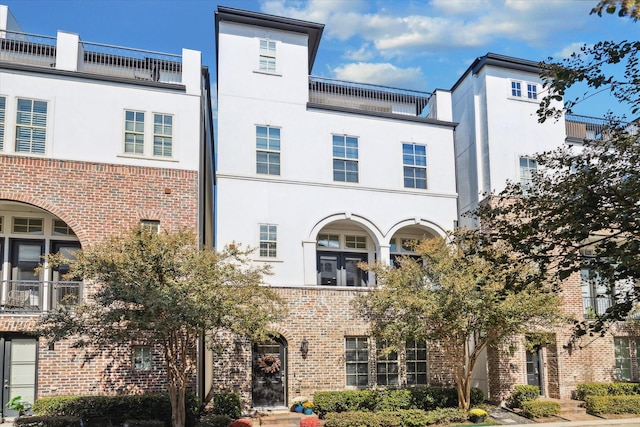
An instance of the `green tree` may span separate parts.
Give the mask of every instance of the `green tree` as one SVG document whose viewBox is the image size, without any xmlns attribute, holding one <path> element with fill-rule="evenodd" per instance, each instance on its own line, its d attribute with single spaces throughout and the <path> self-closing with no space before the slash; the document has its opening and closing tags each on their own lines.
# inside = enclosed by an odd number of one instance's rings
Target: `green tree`
<svg viewBox="0 0 640 427">
<path fill-rule="evenodd" d="M 205 331 L 209 346 L 216 348 L 222 345 L 221 332 L 231 332 L 256 340 L 265 338 L 268 331 L 264 328 L 271 322 L 277 321 L 284 312 L 282 301 L 271 289 L 262 285 L 263 275 L 269 272 L 265 267 L 251 265 L 247 258 L 248 252 L 234 246 L 218 251 L 198 248 L 194 236 L 186 232 L 159 233 L 139 228 L 123 236 L 115 236 L 103 242 L 79 251 L 76 262 L 71 263 L 70 277 L 81 277 L 86 281 L 95 285 L 89 301 L 80 305 L 63 307 L 47 314 L 38 321 L 38 333 L 52 341 L 71 338 L 76 346 L 107 350 L 111 346 L 137 340 L 162 347 L 166 366 L 168 391 L 171 399 L 173 427 L 182 427 L 185 423 L 185 393 L 188 382 L 196 368 L 194 358 L 199 339 Z M 53 255 L 49 260 L 52 264 L 69 262 Z"/>
<path fill-rule="evenodd" d="M 389 343 L 389 349 L 398 349 L 407 340 L 430 340 L 442 349 L 440 353 L 450 367 L 456 383 L 460 409 L 469 410 L 472 373 L 479 355 L 488 346 L 498 344 L 507 337 L 548 326 L 561 318 L 557 312 L 558 296 L 550 285 L 545 286 L 531 279 L 539 274 L 530 264 L 521 262 L 500 249 L 498 244 L 488 244 L 479 231 L 460 231 L 449 236 L 449 240 L 437 238 L 420 241 L 415 250 L 420 256 L 419 260 L 408 257 L 401 258 L 399 269 L 379 264 L 368 266 L 376 273 L 378 285 L 371 291 L 355 300 L 356 310 L 371 322 L 374 336 Z"/>
</svg>

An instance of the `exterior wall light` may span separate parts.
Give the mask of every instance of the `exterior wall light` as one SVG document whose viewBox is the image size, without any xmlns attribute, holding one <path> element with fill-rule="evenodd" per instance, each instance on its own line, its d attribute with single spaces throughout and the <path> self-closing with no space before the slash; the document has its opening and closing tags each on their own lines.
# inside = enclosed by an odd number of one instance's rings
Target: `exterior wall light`
<svg viewBox="0 0 640 427">
<path fill-rule="evenodd" d="M 303 359 L 306 359 L 308 354 L 309 348 L 309 341 L 304 337 L 301 343 L 300 349 L 300 353 L 301 353 Z"/>
</svg>

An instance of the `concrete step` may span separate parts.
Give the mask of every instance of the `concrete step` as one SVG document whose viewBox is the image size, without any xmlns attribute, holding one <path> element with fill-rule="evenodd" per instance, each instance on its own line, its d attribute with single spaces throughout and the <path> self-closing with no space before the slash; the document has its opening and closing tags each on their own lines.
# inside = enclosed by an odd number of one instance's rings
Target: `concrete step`
<svg viewBox="0 0 640 427">
<path fill-rule="evenodd" d="M 545 398 L 541 398 L 541 400 L 544 400 L 558 402 L 560 405 L 560 414 L 561 416 L 565 414 L 569 415 L 574 414 L 586 414 L 586 410 L 583 405 L 585 403 L 582 401 L 567 399 L 559 399 Z"/>
<path fill-rule="evenodd" d="M 317 415 L 306 415 L 294 412 L 284 412 L 282 413 L 270 413 L 266 415 L 261 415 L 253 418 L 253 425 L 256 426 L 281 427 L 299 427 L 301 419 L 309 417 L 317 417 Z"/>
</svg>

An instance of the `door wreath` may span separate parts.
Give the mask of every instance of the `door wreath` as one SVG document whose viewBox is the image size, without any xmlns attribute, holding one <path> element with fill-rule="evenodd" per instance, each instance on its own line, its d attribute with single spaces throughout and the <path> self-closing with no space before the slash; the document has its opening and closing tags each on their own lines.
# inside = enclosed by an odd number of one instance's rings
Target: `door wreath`
<svg viewBox="0 0 640 427">
<path fill-rule="evenodd" d="M 276 372 L 280 371 L 281 365 L 280 359 L 274 355 L 262 355 L 258 360 L 258 365 L 262 372 L 270 374 L 276 373 Z"/>
</svg>

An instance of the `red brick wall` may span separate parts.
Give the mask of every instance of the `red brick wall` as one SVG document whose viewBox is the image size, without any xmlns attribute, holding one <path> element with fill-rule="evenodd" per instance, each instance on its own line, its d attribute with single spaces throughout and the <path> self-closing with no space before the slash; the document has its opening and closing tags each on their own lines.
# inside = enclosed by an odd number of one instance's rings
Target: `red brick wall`
<svg viewBox="0 0 640 427">
<path fill-rule="evenodd" d="M 197 231 L 198 209 L 198 173 L 194 171 L 92 163 L 0 155 L 0 199 L 25 202 L 46 210 L 64 220 L 74 231 L 83 245 L 96 242 L 112 233 L 118 233 L 138 224 L 141 219 L 159 220 L 162 229 L 169 230 L 185 228 Z M 159 348 L 154 349 L 153 371 L 133 372 L 130 347 L 126 343 L 94 357 L 88 357 L 84 351 L 70 348 L 68 342 L 57 343 L 51 351 L 46 342 L 40 341 L 38 352 L 38 397 L 54 395 L 139 393 L 145 391 L 161 391 L 165 389 L 165 367 Z M 32 329 L 35 316 L 4 316 L 0 318 L 0 332 L 28 332 Z"/>
</svg>

